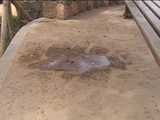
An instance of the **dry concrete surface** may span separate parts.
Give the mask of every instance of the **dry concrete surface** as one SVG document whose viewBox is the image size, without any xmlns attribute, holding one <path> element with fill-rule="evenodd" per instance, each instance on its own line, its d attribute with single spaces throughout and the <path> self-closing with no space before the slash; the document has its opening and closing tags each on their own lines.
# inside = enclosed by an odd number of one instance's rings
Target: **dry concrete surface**
<svg viewBox="0 0 160 120">
<path fill-rule="evenodd" d="M 147 46 L 144 39 L 135 23 L 132 19 L 123 19 L 124 6 L 114 6 L 116 7 L 102 8 L 86 12 L 65 21 L 44 19 L 37 20 L 37 22 L 32 23 L 33 28 L 28 33 L 23 40 L 23 43 L 16 53 L 12 62 L 12 65 L 7 73 L 7 76 L 5 80 L 1 81 L 0 94 L 0 120 L 81 120 L 160 120 L 160 69 L 155 62 L 148 47 Z M 69 47 L 74 48 L 78 46 L 87 49 L 97 47 L 106 48 L 110 52 L 117 55 L 122 54 L 130 61 L 126 69 L 122 69 L 112 68 L 106 71 L 98 71 L 87 76 L 71 75 L 65 72 L 59 71 L 47 71 L 32 67 L 31 64 L 46 57 L 45 54 L 47 50 L 50 46 L 61 47 Z"/>
</svg>

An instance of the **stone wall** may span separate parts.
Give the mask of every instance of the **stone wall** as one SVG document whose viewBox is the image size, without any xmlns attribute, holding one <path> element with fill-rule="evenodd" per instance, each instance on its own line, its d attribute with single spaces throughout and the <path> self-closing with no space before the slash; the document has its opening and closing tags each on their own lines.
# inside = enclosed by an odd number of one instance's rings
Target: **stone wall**
<svg viewBox="0 0 160 120">
<path fill-rule="evenodd" d="M 42 9 L 42 1 L 40 0 L 21 0 L 21 4 L 24 6 L 24 10 L 28 13 L 29 13 L 30 16 L 34 19 L 41 17 Z"/>
<path fill-rule="evenodd" d="M 22 0 L 22 4 L 24 7 L 25 11 L 27 11 L 32 18 L 35 19 L 41 17 L 53 18 L 66 19 L 74 15 L 76 15 L 81 12 L 83 12 L 87 10 L 91 10 L 91 9 L 100 7 L 105 6 L 109 4 L 120 3 L 124 1 L 125 0 L 80 0 L 74 1 L 69 4 L 67 4 L 62 0 Z"/>
<path fill-rule="evenodd" d="M 72 16 L 73 16 L 72 9 L 71 5 L 65 5 L 62 3 L 58 3 L 57 6 L 57 13 L 56 17 L 59 19 L 66 19 Z"/>
<path fill-rule="evenodd" d="M 46 1 L 42 3 L 42 16 L 44 17 L 51 18 L 55 18 L 57 15 L 57 2 L 55 1 Z"/>
<path fill-rule="evenodd" d="M 109 4 L 114 4 L 112 5 L 119 4 L 124 4 L 125 2 L 125 0 L 109 0 Z"/>
<path fill-rule="evenodd" d="M 59 19 L 66 19 L 72 16 L 76 15 L 81 12 L 83 12 L 87 10 L 92 10 L 90 9 L 101 7 L 99 6 L 104 6 L 108 5 L 109 2 L 106 2 L 109 0 L 85 0 L 73 1 L 69 4 L 64 3 L 66 2 L 61 1 L 57 2 L 58 1 L 51 1 L 47 0 L 49 1 L 44 1 L 43 4 L 43 10 L 42 15 L 45 17 L 51 18 L 55 18 L 55 17 Z"/>
</svg>

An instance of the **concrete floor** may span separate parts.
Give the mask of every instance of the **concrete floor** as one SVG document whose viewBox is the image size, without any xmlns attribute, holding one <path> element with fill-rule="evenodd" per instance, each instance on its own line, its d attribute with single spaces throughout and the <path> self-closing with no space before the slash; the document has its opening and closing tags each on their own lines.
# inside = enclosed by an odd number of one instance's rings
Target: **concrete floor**
<svg viewBox="0 0 160 120">
<path fill-rule="evenodd" d="M 0 82 L 0 120 L 54 120 L 52 119 L 61 120 L 160 120 L 160 114 L 160 69 L 155 62 L 138 28 L 133 20 L 126 20 L 122 17 L 124 8 L 122 5 L 118 7 L 102 8 L 84 13 L 65 21 L 51 20 L 44 19 L 38 22 L 32 23 L 33 28 L 24 36 L 23 43 L 16 53 L 12 62 L 12 64 L 7 73 L 6 79 Z M 30 67 L 31 64 L 45 58 L 45 53 L 50 46 L 66 47 L 73 47 L 77 46 L 85 48 L 89 46 L 106 48 L 110 52 L 117 55 L 125 55 L 130 62 L 132 63 L 127 65 L 127 69 L 123 70 L 113 68 L 109 71 L 105 71 L 97 72 L 89 76 L 73 76 L 63 72 L 47 71 L 43 71 L 36 68 Z"/>
</svg>

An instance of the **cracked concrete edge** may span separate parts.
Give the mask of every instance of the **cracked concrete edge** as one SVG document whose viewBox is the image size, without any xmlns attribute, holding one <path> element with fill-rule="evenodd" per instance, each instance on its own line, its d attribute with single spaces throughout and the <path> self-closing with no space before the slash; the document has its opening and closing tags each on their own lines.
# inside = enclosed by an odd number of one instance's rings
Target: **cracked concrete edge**
<svg viewBox="0 0 160 120">
<path fill-rule="evenodd" d="M 23 43 L 24 42 L 24 38 L 29 34 L 30 30 L 31 30 L 37 26 L 32 24 L 34 24 L 36 20 L 32 22 L 31 22 L 28 24 L 22 27 L 17 33 L 12 40 L 10 44 L 7 49 L 3 55 L 0 59 L 0 89 L 1 87 L 1 82 L 4 80 L 6 80 L 6 78 L 9 73 L 8 73 L 11 66 L 12 66 L 12 62 L 17 52 L 18 48 L 20 48 L 20 47 Z"/>
</svg>

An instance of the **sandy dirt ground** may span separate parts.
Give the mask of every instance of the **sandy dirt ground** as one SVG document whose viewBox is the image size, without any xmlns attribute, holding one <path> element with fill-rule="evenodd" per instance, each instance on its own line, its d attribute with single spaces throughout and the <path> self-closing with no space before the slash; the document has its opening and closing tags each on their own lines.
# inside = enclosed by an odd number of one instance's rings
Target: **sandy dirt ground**
<svg viewBox="0 0 160 120">
<path fill-rule="evenodd" d="M 61 120 L 160 120 L 160 69 L 155 62 L 140 32 L 135 23 L 132 19 L 127 20 L 123 18 L 124 6 L 120 6 L 118 7 L 102 8 L 84 13 L 74 17 L 72 19 L 64 21 L 52 20 L 42 20 L 38 23 L 35 26 L 25 38 L 24 43 L 18 51 L 13 62 L 13 64 L 9 72 L 6 80 L 1 82 L 0 97 L 0 120 L 54 120 L 52 119 Z M 73 48 L 77 47 L 84 48 L 91 48 L 98 47 L 105 48 L 110 53 L 125 56 L 130 62 L 125 69 L 112 68 L 106 71 L 96 72 L 88 76 L 74 76 L 61 71 L 47 71 L 36 68 L 30 67 L 31 64 L 46 57 L 46 52 L 50 46 L 61 47 L 69 47 Z"/>
</svg>

